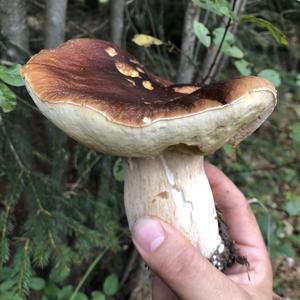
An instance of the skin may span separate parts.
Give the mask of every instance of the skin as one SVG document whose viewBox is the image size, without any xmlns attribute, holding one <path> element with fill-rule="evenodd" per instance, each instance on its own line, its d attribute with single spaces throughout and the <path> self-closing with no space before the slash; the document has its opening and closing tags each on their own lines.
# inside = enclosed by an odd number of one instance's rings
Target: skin
<svg viewBox="0 0 300 300">
<path fill-rule="evenodd" d="M 153 285 L 153 299 L 158 300 L 162 299 L 167 300 L 183 299 L 190 300 L 224 299 L 237 300 L 249 299 L 266 300 L 272 299 L 272 270 L 270 260 L 257 223 L 254 215 L 245 197 L 229 178 L 225 176 L 219 169 L 210 164 L 206 163 L 205 168 L 213 193 L 216 204 L 229 228 L 231 236 L 236 243 L 241 255 L 246 256 L 250 264 L 248 272 L 246 266 L 236 264 L 224 274 L 215 268 L 191 245 L 189 241 L 173 228 L 157 218 L 144 217 L 136 222 L 133 232 L 133 240 L 140 254 L 156 275 Z"/>
</svg>

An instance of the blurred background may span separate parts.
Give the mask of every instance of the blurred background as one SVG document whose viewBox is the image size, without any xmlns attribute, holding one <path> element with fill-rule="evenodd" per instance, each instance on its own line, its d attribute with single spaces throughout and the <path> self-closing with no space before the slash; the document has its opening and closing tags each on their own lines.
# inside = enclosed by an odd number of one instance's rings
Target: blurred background
<svg viewBox="0 0 300 300">
<path fill-rule="evenodd" d="M 190 82 L 202 84 L 241 75 L 258 75 L 271 80 L 278 90 L 278 104 L 276 110 L 260 129 L 236 148 L 226 145 L 208 159 L 224 171 L 245 193 L 258 220 L 272 259 L 274 275 L 274 299 L 300 299 L 300 74 L 300 1 L 292 0 L 196 0 L 192 1 L 152 0 L 0 0 L 0 264 L 0 300 L 18 300 L 25 299 L 60 300 L 150 299 L 150 279 L 131 242 L 123 205 L 123 176 L 121 159 L 96 153 L 76 143 L 46 120 L 35 107 L 24 87 L 19 74 L 20 65 L 43 48 L 54 48 L 65 40 L 86 37 L 110 40 L 132 53 L 153 73 L 174 82 Z"/>
</svg>

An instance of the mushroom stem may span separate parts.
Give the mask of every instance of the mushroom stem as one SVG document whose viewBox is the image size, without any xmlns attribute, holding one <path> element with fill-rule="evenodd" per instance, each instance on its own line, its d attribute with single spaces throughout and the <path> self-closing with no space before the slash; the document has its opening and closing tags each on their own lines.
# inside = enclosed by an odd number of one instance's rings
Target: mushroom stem
<svg viewBox="0 0 300 300">
<path fill-rule="evenodd" d="M 210 259 L 218 248 L 222 241 L 219 233 L 217 216 L 211 189 L 204 170 L 204 163 L 203 156 L 196 154 L 187 154 L 175 151 L 166 151 L 158 157 L 150 159 L 144 158 L 134 158 L 125 160 L 124 166 L 125 172 L 125 207 L 130 229 L 131 230 L 137 219 L 145 215 L 158 217 L 172 225 L 181 231 L 200 251 L 203 255 Z"/>
</svg>

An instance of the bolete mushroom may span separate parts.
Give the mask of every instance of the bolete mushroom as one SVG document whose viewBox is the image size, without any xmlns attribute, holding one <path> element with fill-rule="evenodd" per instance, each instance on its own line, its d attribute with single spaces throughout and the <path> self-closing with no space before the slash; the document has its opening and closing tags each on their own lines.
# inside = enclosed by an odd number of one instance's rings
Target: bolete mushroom
<svg viewBox="0 0 300 300">
<path fill-rule="evenodd" d="M 203 156 L 214 152 L 226 143 L 236 146 L 245 138 L 258 128 L 271 113 L 276 105 L 276 92 L 272 84 L 264 79 L 252 76 L 236 78 L 201 87 L 193 85 L 173 85 L 151 74 L 130 54 L 108 42 L 90 39 L 77 39 L 66 42 L 55 50 L 43 50 L 28 61 L 21 72 L 29 92 L 38 107 L 45 116 L 74 139 L 102 153 L 124 157 L 125 179 L 125 204 L 130 230 L 138 218 L 144 215 L 157 216 L 179 229 L 202 253 L 216 265 L 224 247 L 218 229 L 218 222 L 212 193 L 203 168 Z"/>
</svg>

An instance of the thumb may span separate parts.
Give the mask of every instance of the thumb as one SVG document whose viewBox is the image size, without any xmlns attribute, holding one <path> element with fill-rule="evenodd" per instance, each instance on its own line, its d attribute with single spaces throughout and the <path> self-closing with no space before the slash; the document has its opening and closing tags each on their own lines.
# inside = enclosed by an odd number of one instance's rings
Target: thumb
<svg viewBox="0 0 300 300">
<path fill-rule="evenodd" d="M 144 217 L 136 222 L 133 229 L 133 240 L 138 250 L 145 261 L 154 272 L 182 299 L 247 299 L 245 292 L 223 274 L 211 265 L 206 258 L 201 255 L 197 249 L 193 247 L 189 241 L 181 234 L 171 227 L 171 226 L 156 218 Z"/>
</svg>

